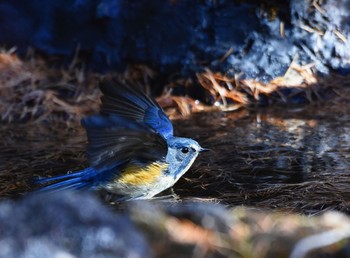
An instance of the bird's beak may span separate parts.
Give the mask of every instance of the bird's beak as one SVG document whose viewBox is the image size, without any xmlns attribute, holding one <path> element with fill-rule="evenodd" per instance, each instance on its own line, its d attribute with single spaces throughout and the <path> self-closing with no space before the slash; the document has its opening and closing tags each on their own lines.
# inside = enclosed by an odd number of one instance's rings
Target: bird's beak
<svg viewBox="0 0 350 258">
<path fill-rule="evenodd" d="M 202 152 L 206 152 L 211 150 L 207 148 L 204 148 L 200 147 L 202 148 L 198 151 Z"/>
</svg>

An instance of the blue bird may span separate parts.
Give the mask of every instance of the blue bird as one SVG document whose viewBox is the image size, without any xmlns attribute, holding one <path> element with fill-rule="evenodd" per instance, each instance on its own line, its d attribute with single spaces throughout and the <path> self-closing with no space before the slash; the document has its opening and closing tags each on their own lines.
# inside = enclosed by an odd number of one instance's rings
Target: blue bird
<svg viewBox="0 0 350 258">
<path fill-rule="evenodd" d="M 68 189 L 103 189 L 128 199 L 147 199 L 173 186 L 179 179 L 191 166 L 200 152 L 205 150 L 194 139 L 174 137 L 172 123 L 156 101 L 134 85 L 113 80 L 105 80 L 100 83 L 100 88 L 102 92 L 100 113 L 83 119 L 81 124 L 86 128 L 88 139 L 87 154 L 90 166 L 83 170 L 64 175 L 40 179 L 36 183 L 48 184 L 38 191 L 52 191 Z"/>
</svg>

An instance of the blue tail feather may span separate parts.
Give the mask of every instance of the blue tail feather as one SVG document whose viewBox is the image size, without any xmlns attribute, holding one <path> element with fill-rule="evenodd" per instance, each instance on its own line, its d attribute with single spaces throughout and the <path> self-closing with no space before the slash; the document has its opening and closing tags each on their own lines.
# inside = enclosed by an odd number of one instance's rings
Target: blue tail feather
<svg viewBox="0 0 350 258">
<path fill-rule="evenodd" d="M 45 178 L 40 178 L 36 180 L 35 181 L 36 184 L 40 184 L 52 182 L 54 181 L 68 179 L 80 177 L 84 174 L 83 173 L 85 170 L 77 172 L 74 173 L 71 173 L 64 175 L 57 176 Z"/>
<path fill-rule="evenodd" d="M 93 176 L 95 171 L 91 168 L 86 168 L 86 169 L 76 172 L 64 175 L 52 177 L 50 178 L 45 178 L 39 179 L 34 182 L 37 184 L 41 184 L 52 183 L 39 189 L 38 192 L 53 191 L 58 191 L 70 189 L 74 189 L 75 190 L 92 186 L 92 181 L 90 180 Z M 57 181 L 59 182 L 54 182 Z"/>
<path fill-rule="evenodd" d="M 59 186 L 56 184 L 46 186 L 36 191 L 39 192 L 48 192 L 46 191 L 52 192 L 56 192 L 64 190 L 78 190 L 84 188 L 88 186 L 88 184 L 84 182 L 76 182 L 78 183 L 73 183 L 69 185 Z"/>
</svg>

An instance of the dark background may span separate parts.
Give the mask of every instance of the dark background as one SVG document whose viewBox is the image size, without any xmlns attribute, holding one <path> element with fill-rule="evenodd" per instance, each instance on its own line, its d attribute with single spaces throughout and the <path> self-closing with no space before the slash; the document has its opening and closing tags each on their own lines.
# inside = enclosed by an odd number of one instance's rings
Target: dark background
<svg viewBox="0 0 350 258">
<path fill-rule="evenodd" d="M 301 65 L 315 62 L 316 71 L 325 74 L 335 70 L 344 74 L 349 73 L 350 45 L 349 41 L 350 29 L 350 1 L 346 0 L 323 1 L 319 8 L 309 0 L 276 1 L 174 0 L 141 0 L 137 1 L 117 0 L 70 0 L 34 1 L 2 0 L 0 6 L 0 44 L 7 47 L 16 46 L 19 53 L 25 55 L 30 47 L 38 53 L 48 56 L 52 59 L 51 64 L 60 63 L 69 63 L 77 51 L 88 67 L 94 71 L 122 70 L 130 63 L 143 63 L 164 74 L 179 73 L 185 76 L 208 66 L 213 70 L 222 71 L 231 75 L 242 73 L 243 77 L 253 78 L 266 82 L 284 73 L 295 57 Z M 284 25 L 284 33 L 279 27 Z M 223 57 L 229 50 L 229 56 Z"/>
</svg>

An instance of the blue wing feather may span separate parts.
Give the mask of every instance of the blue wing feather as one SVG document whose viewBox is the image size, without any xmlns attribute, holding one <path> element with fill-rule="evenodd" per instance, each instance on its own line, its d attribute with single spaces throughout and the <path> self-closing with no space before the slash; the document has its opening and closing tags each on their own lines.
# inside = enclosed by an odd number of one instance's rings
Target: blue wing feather
<svg viewBox="0 0 350 258">
<path fill-rule="evenodd" d="M 116 116 L 124 117 L 137 122 L 145 124 L 162 135 L 166 139 L 173 136 L 173 127 L 170 120 L 156 101 L 151 97 L 147 95 L 136 86 L 126 83 L 128 82 L 122 83 L 116 80 L 102 81 L 100 84 L 100 88 L 104 95 L 102 97 L 101 114 L 111 117 Z"/>
<path fill-rule="evenodd" d="M 154 107 L 149 107 L 145 112 L 144 120 L 147 125 L 155 130 L 159 133 L 166 139 L 167 139 L 173 136 L 173 128 L 172 124 L 169 119 L 162 110 L 159 109 Z"/>
</svg>

